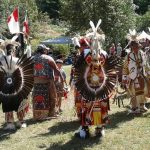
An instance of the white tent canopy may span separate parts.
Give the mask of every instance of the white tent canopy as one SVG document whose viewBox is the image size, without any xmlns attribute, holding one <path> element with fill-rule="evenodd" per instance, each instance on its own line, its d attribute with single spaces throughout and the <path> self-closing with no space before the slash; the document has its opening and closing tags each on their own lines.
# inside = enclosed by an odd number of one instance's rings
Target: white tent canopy
<svg viewBox="0 0 150 150">
<path fill-rule="evenodd" d="M 139 34 L 138 38 L 139 40 L 146 39 L 150 40 L 150 35 L 148 34 L 144 31 L 143 31 Z"/>
</svg>

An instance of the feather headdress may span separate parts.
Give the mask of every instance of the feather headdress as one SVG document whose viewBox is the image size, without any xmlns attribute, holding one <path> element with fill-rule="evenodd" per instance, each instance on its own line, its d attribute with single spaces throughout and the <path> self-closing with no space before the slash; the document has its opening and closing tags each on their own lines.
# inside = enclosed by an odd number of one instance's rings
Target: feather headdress
<svg viewBox="0 0 150 150">
<path fill-rule="evenodd" d="M 6 53 L 6 48 L 8 45 L 12 45 L 12 50 L 15 51 L 17 46 L 18 48 L 20 45 L 20 43 L 12 40 L 6 40 L 2 42 L 0 46 L 0 52 L 1 50 L 3 54 L 6 55 L 7 51 Z"/>
<path fill-rule="evenodd" d="M 92 39 L 90 38 L 95 37 L 100 41 L 104 41 L 105 39 L 105 35 L 101 29 L 99 27 L 102 21 L 100 18 L 99 20 L 96 26 L 95 26 L 93 22 L 91 20 L 90 23 L 91 29 L 87 30 L 86 35 L 86 37 Z"/>
<path fill-rule="evenodd" d="M 131 30 L 130 28 L 129 31 L 129 32 L 126 37 L 129 41 L 129 42 L 134 41 L 139 41 L 138 37 L 139 35 L 135 29 Z"/>
</svg>

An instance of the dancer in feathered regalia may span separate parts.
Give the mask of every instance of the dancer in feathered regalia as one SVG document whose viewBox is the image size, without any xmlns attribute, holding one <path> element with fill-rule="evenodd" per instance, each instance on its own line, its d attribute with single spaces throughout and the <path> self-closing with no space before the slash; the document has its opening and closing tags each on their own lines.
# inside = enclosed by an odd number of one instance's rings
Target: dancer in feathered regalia
<svg viewBox="0 0 150 150">
<path fill-rule="evenodd" d="M 121 66 L 119 65 L 121 62 L 118 58 L 114 56 L 108 57 L 107 53 L 103 50 L 102 49 L 102 42 L 104 41 L 105 37 L 104 33 L 101 30 L 98 34 L 98 29 L 101 22 L 101 20 L 99 20 L 97 26 L 95 27 L 93 22 L 91 21 L 90 20 L 90 24 L 92 28 L 92 32 L 88 33 L 84 38 L 80 39 L 80 47 L 81 53 L 75 65 L 75 73 L 74 73 L 76 93 L 75 100 L 78 115 L 80 118 L 81 122 L 81 126 L 80 131 L 75 135 L 79 135 L 81 138 L 85 138 L 89 136 L 89 126 L 94 125 L 96 126 L 95 130 L 95 134 L 101 137 L 104 133 L 104 127 L 109 121 L 108 117 L 109 103 L 109 99 L 114 88 L 116 81 L 117 73 L 117 69 Z"/>
<path fill-rule="evenodd" d="M 131 110 L 128 112 L 133 113 L 139 113 L 147 111 L 147 109 L 145 105 L 146 99 L 146 97 L 150 97 L 150 74 L 150 70 L 149 72 L 146 68 L 147 66 L 146 62 L 146 58 L 142 50 L 141 51 L 141 46 L 139 43 L 140 37 L 138 33 L 134 30 L 129 30 L 129 34 L 127 36 L 128 41 L 129 39 L 129 43 L 131 50 L 131 52 L 127 54 L 124 64 L 123 71 L 123 83 L 127 88 L 128 91 L 131 98 Z"/>
<path fill-rule="evenodd" d="M 16 124 L 20 126 L 23 124 L 25 112 L 27 111 L 28 106 L 26 102 L 27 97 L 29 93 L 30 93 L 33 86 L 33 66 L 32 59 L 26 57 L 28 56 L 24 55 L 20 58 L 15 57 L 16 48 L 19 46 L 17 42 L 7 41 L 6 41 L 1 44 L 1 50 L 3 54 L 0 59 L 0 103 L 2 103 L 2 107 L 4 114 L 5 112 L 6 125 L 5 129 L 15 129 L 13 111 L 16 111 L 19 122 Z"/>
</svg>

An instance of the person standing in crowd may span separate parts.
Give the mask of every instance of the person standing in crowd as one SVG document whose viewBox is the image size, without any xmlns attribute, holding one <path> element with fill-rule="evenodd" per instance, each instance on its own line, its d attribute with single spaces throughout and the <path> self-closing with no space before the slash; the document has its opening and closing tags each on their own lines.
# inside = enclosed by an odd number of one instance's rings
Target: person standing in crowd
<svg viewBox="0 0 150 150">
<path fill-rule="evenodd" d="M 116 50 L 117 52 L 117 56 L 120 57 L 121 57 L 122 52 L 122 48 L 120 43 L 118 43 L 117 46 Z"/>
<path fill-rule="evenodd" d="M 55 76 L 55 84 L 57 92 L 57 104 L 56 104 L 58 108 L 56 109 L 58 109 L 57 112 L 58 114 L 62 113 L 62 107 L 61 109 L 62 105 L 61 107 L 62 100 L 62 97 L 64 97 L 65 90 L 64 85 L 61 81 L 60 79 L 60 75 L 59 77 L 57 73 Z M 64 79 L 64 83 L 66 84 L 67 87 L 66 77 L 66 74 L 64 70 L 62 69 L 63 61 L 61 59 L 57 59 L 56 62 L 56 64 Z"/>
<path fill-rule="evenodd" d="M 116 52 L 116 48 L 114 43 L 112 43 L 110 48 L 109 49 L 109 53 L 111 56 L 115 54 Z"/>
<path fill-rule="evenodd" d="M 140 113 L 144 112 L 148 110 L 145 105 L 146 100 L 147 99 L 145 98 L 150 96 L 150 84 L 148 72 L 145 72 L 145 67 L 143 63 L 145 58 L 143 58 L 142 53 L 143 53 L 140 49 L 141 45 L 140 45 L 138 40 L 135 40 L 135 35 L 133 40 L 132 40 L 130 44 L 131 52 L 127 54 L 124 64 L 123 71 L 123 84 L 126 86 L 131 97 L 131 111 L 128 112 L 135 113 Z"/>
<path fill-rule="evenodd" d="M 54 82 L 54 71 L 56 75 L 60 76 L 60 81 L 63 85 L 63 77 L 60 72 L 53 58 L 47 55 L 47 50 L 48 52 L 49 48 L 42 44 L 37 47 L 37 53 L 34 57 L 34 81 L 33 100 L 33 118 L 36 120 L 41 120 L 46 119 L 50 117 L 57 117 L 55 108 L 57 100 L 57 96 L 56 89 Z"/>
</svg>

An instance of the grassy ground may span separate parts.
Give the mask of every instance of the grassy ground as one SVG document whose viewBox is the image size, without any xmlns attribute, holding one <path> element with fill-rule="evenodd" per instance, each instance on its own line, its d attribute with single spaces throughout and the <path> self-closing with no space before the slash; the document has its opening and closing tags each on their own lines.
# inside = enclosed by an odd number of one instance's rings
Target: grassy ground
<svg viewBox="0 0 150 150">
<path fill-rule="evenodd" d="M 94 137 L 84 140 L 79 139 L 74 137 L 74 132 L 78 129 L 79 125 L 75 113 L 73 106 L 73 95 L 71 91 L 67 100 L 63 100 L 63 113 L 58 119 L 54 119 L 41 122 L 36 122 L 32 120 L 32 112 L 31 108 L 26 118 L 27 120 L 28 128 L 20 129 L 14 132 L 3 132 L 4 115 L 1 111 L 0 116 L 0 150 L 36 150 L 40 149 L 47 150 L 100 150 L 98 149 L 105 150 L 150 150 L 150 110 L 146 113 L 140 116 L 127 115 L 126 108 L 119 108 L 111 102 L 111 111 L 109 112 L 110 116 L 111 122 L 106 128 L 106 135 L 103 139 L 99 139 Z M 68 76 L 69 74 L 70 66 L 65 66 L 65 69 Z M 126 104 L 130 103 L 126 99 Z"/>
</svg>

